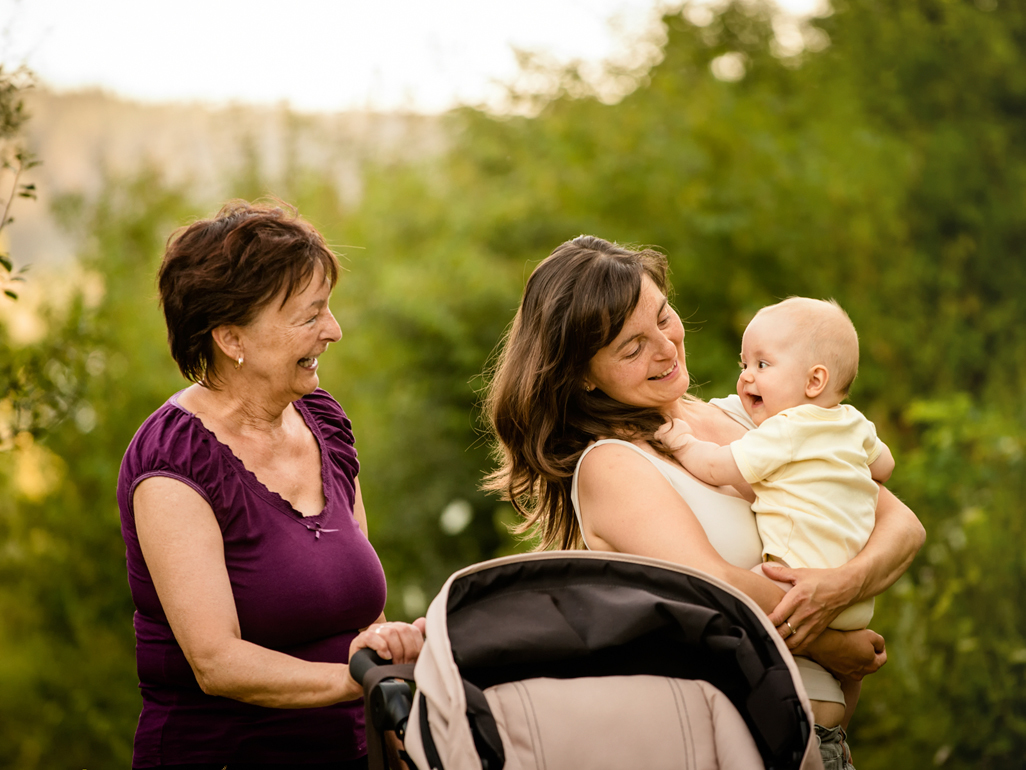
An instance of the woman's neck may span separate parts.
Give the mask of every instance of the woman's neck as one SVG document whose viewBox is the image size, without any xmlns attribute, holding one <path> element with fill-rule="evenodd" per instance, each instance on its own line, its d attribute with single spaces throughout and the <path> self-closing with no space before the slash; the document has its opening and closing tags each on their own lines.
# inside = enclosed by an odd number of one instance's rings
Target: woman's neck
<svg viewBox="0 0 1026 770">
<path fill-rule="evenodd" d="M 239 436 L 252 435 L 276 436 L 280 434 L 283 428 L 286 412 L 290 404 L 284 406 L 264 404 L 258 400 L 246 397 L 229 386 L 216 390 L 198 385 L 194 385 L 186 390 L 179 399 L 179 403 L 194 414 L 209 427 L 215 426 Z"/>
</svg>

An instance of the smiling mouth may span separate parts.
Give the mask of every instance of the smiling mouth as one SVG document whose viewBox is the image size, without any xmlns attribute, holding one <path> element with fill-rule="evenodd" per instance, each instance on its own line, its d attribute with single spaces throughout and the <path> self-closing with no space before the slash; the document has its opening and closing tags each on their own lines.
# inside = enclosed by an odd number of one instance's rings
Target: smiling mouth
<svg viewBox="0 0 1026 770">
<path fill-rule="evenodd" d="M 316 357 L 304 357 L 297 362 L 299 366 L 305 369 L 312 370 L 317 368 L 318 362 Z"/>
<path fill-rule="evenodd" d="M 675 360 L 671 367 L 665 371 L 655 376 L 648 378 L 651 381 L 660 380 L 665 378 L 669 376 L 677 370 L 678 366 L 678 362 Z"/>
</svg>

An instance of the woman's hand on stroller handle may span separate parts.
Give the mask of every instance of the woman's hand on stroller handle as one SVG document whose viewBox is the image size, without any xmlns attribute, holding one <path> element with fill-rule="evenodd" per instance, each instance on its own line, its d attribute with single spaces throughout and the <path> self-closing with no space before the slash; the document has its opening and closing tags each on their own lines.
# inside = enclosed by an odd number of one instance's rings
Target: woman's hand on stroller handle
<svg viewBox="0 0 1026 770">
<path fill-rule="evenodd" d="M 350 645 L 350 661 L 359 649 L 369 649 L 384 661 L 398 664 L 415 662 L 420 653 L 424 638 L 425 618 L 420 618 L 411 624 L 396 622 L 377 623 L 370 626 L 359 634 Z M 356 676 L 356 672 L 349 670 L 349 676 L 358 693 L 362 693 L 361 676 Z"/>
</svg>

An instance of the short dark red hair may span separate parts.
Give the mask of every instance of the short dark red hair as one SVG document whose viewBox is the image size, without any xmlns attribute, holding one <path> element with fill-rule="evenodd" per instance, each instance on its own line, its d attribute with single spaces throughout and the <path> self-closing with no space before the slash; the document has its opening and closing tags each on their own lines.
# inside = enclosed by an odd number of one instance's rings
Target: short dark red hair
<svg viewBox="0 0 1026 770">
<path fill-rule="evenodd" d="M 187 380 L 217 387 L 212 330 L 223 325 L 247 326 L 266 305 L 283 292 L 282 304 L 308 284 L 319 265 L 333 288 L 338 280 L 339 260 L 313 225 L 300 218 L 294 208 L 277 200 L 269 204 L 252 204 L 238 199 L 226 203 L 214 218 L 196 222 L 171 234 L 157 278 L 172 357 Z"/>
</svg>

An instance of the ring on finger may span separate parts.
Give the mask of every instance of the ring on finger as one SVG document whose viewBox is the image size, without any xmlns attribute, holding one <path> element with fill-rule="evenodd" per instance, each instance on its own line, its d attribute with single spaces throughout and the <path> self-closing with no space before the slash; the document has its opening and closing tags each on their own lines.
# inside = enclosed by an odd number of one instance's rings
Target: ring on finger
<svg viewBox="0 0 1026 770">
<path fill-rule="evenodd" d="M 786 625 L 789 630 L 789 635 L 792 635 L 796 633 L 796 631 L 794 627 L 790 624 L 789 620 L 785 620 L 783 625 Z"/>
</svg>

